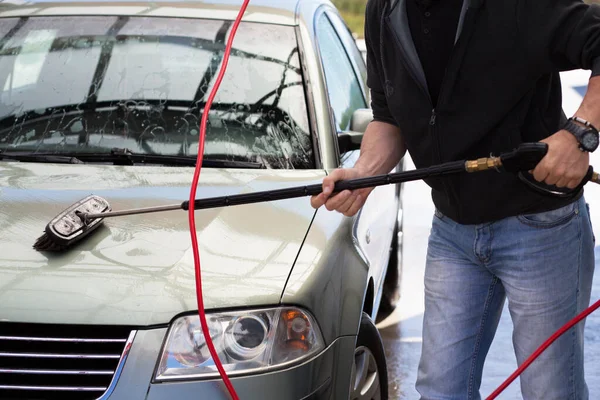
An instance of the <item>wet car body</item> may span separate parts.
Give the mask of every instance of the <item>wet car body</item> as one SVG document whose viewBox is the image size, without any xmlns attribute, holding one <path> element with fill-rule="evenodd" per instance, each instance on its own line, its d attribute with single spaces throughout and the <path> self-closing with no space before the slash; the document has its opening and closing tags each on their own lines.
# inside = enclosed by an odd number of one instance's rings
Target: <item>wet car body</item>
<svg viewBox="0 0 600 400">
<path fill-rule="evenodd" d="M 0 4 L 0 158 L 0 397 L 83 399 L 212 399 L 229 398 L 210 361 L 203 359 L 198 330 L 194 270 L 186 212 L 181 211 L 107 219 L 96 233 L 62 255 L 34 251 L 31 246 L 55 214 L 92 193 L 108 200 L 114 210 L 180 203 L 188 198 L 198 138 L 199 115 L 222 58 L 223 45 L 239 8 L 238 2 L 41 2 Z M 377 319 L 392 248 L 398 234 L 399 187 L 391 185 L 376 188 L 359 214 L 353 218 L 312 208 L 307 198 L 196 211 L 206 311 L 222 326 L 220 347 L 239 350 L 235 357 L 221 356 L 242 399 L 344 399 L 350 396 L 364 349 L 379 344 L 356 342 L 364 323 Z M 228 71 L 211 111 L 198 197 L 210 197 L 319 183 L 334 168 L 353 165 L 359 152 L 355 131 L 364 130 L 364 112 L 369 103 L 364 64 L 352 38 L 334 7 L 326 1 L 273 1 L 253 0 L 238 31 Z M 247 356 L 250 341 L 238 342 L 229 329 L 239 329 L 242 319 L 264 327 L 263 345 L 272 355 Z M 293 342 L 283 322 L 308 324 L 301 338 Z"/>
</svg>

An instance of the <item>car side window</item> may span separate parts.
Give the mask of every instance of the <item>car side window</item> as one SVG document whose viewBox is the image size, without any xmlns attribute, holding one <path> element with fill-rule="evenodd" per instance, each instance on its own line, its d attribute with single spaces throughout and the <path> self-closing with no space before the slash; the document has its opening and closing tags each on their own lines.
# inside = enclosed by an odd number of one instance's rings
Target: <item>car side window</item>
<svg viewBox="0 0 600 400">
<path fill-rule="evenodd" d="M 338 35 L 333 25 L 326 14 L 322 13 L 318 18 L 316 26 L 317 39 L 325 75 L 325 78 L 331 106 L 338 131 L 343 131 L 348 130 L 353 112 L 357 109 L 362 108 L 367 108 L 367 104 L 362 92 L 361 87 L 350 60 Z"/>
<path fill-rule="evenodd" d="M 368 96 L 369 91 L 366 84 L 367 80 L 367 71 L 365 59 L 359 48 L 355 38 L 339 14 L 332 12 L 328 12 L 327 15 L 337 32 L 344 45 L 349 58 L 353 61 L 355 69 L 359 77 L 359 84 L 361 84 L 364 93 Z"/>
</svg>

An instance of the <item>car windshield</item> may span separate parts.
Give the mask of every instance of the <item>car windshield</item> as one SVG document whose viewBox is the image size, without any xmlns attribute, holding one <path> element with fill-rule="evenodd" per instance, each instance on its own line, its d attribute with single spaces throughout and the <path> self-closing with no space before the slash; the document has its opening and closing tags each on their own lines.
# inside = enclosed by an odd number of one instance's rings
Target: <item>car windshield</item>
<svg viewBox="0 0 600 400">
<path fill-rule="evenodd" d="M 0 18 L 0 152 L 26 152 L 62 154 L 102 153 L 117 148 L 140 154 L 183 156 L 196 157 L 198 150 L 199 127 L 203 109 L 218 74 L 233 22 L 220 20 L 150 17 L 61 16 L 55 17 Z M 295 30 L 290 26 L 244 22 L 238 28 L 227 70 L 209 114 L 204 157 L 209 158 L 259 162 L 269 168 L 314 168 L 314 162 L 305 95 Z"/>
</svg>

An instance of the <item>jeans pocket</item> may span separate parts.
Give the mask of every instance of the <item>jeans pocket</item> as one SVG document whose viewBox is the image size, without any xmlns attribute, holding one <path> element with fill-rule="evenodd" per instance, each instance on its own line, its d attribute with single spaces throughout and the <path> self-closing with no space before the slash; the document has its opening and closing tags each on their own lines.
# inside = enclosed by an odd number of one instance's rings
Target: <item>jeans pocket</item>
<svg viewBox="0 0 600 400">
<path fill-rule="evenodd" d="M 573 219 L 573 218 L 579 211 L 578 207 L 578 202 L 572 202 L 572 203 L 557 209 L 538 213 L 517 215 L 517 219 L 522 223 L 529 226 L 539 228 L 551 228 L 566 224 Z"/>
<path fill-rule="evenodd" d="M 592 239 L 595 245 L 596 241 L 595 235 L 593 231 L 593 226 L 591 218 L 590 210 L 590 206 L 589 203 L 586 202 L 586 207 L 588 220 L 590 225 L 590 228 L 592 232 Z"/>
</svg>

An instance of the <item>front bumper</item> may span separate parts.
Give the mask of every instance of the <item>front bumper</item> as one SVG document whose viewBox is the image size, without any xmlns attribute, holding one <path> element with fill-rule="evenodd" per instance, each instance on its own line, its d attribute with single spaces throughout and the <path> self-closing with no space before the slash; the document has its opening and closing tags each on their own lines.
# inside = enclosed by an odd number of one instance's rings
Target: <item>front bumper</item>
<svg viewBox="0 0 600 400">
<path fill-rule="evenodd" d="M 345 336 L 337 339 L 317 356 L 301 364 L 282 370 L 261 374 L 230 378 L 240 398 L 244 400 L 264 400 L 268 399 L 287 400 L 335 400 L 348 398 L 352 365 L 354 356 L 355 336 Z M 104 400 L 227 400 L 231 398 L 221 380 L 185 381 L 151 384 L 152 379 L 164 338 L 167 332 L 166 328 L 138 332 L 132 346 L 121 375 L 118 379 L 113 392 Z"/>
</svg>

